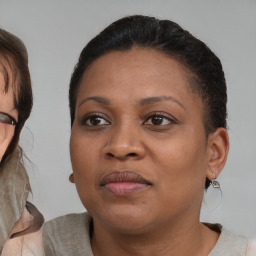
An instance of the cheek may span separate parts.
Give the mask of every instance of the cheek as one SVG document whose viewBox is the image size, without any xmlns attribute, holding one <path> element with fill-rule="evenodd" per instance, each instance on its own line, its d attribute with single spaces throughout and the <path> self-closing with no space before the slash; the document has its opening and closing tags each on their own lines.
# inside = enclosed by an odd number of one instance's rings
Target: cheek
<svg viewBox="0 0 256 256">
<path fill-rule="evenodd" d="M 0 142 L 0 163 L 2 160 L 2 158 L 5 152 L 7 147 L 3 145 L 4 144 Z"/>
<path fill-rule="evenodd" d="M 191 146 L 185 147 L 181 145 L 179 147 L 175 147 L 172 145 L 162 150 L 162 155 L 158 163 L 158 179 L 162 182 L 156 185 L 158 190 L 161 195 L 162 200 L 162 205 L 174 206 L 178 209 L 186 209 L 190 207 L 200 207 L 203 193 L 204 189 L 206 166 L 206 162 L 202 155 L 202 150 L 199 148 L 195 148 Z"/>
<path fill-rule="evenodd" d="M 3 156 L 11 141 L 13 137 L 15 129 L 15 126 L 4 124 L 5 123 L 0 123 L 0 161 L 1 161 Z"/>
<path fill-rule="evenodd" d="M 95 169 L 97 169 L 97 166 L 99 162 L 98 155 L 100 151 L 98 147 L 99 147 L 97 143 L 93 143 L 88 139 L 84 136 L 79 135 L 79 133 L 74 130 L 71 135 L 70 144 L 70 152 L 72 165 L 75 178 L 76 179 L 82 182 L 91 182 L 95 175 Z"/>
<path fill-rule="evenodd" d="M 205 143 L 201 141 L 197 140 L 192 137 L 189 139 L 184 136 L 165 143 L 165 144 L 158 148 L 157 155 L 155 152 L 155 158 L 153 162 L 157 165 L 158 169 L 158 176 L 164 176 L 166 181 L 168 181 L 176 187 L 185 186 L 201 186 L 204 182 L 206 176 L 207 164 L 207 153 Z"/>
<path fill-rule="evenodd" d="M 0 143 L 3 143 L 4 139 L 5 141 L 6 135 L 6 124 L 5 123 L 1 123 L 0 121 Z"/>
<path fill-rule="evenodd" d="M 94 156 L 93 152 L 92 147 L 88 145 L 87 141 L 82 137 L 78 136 L 76 132 L 72 130 L 70 141 L 70 153 L 73 171 L 74 175 L 74 179 L 78 194 L 85 208 L 87 208 L 88 200 L 93 196 L 89 196 L 94 190 L 95 178 L 93 168 Z"/>
</svg>

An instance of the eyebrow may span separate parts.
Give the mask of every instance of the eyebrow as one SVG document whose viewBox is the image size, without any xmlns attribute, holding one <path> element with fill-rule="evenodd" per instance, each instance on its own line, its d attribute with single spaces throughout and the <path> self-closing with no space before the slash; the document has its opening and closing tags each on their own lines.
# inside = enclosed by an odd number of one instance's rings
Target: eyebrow
<svg viewBox="0 0 256 256">
<path fill-rule="evenodd" d="M 152 104 L 163 101 L 171 101 L 178 104 L 180 106 L 184 109 L 185 109 L 184 105 L 181 102 L 174 98 L 170 96 L 159 96 L 155 97 L 150 97 L 142 99 L 139 101 L 139 105 L 143 106 L 146 105 Z"/>
<path fill-rule="evenodd" d="M 159 96 L 155 97 L 149 97 L 139 100 L 139 105 L 143 106 L 152 104 L 163 101 L 171 101 L 177 104 L 183 108 L 184 109 L 185 109 L 184 105 L 181 102 L 174 98 L 170 96 Z M 111 105 L 110 100 L 109 100 L 106 98 L 97 96 L 94 96 L 83 99 L 80 103 L 79 106 L 79 107 L 83 104 L 88 101 L 93 101 L 106 105 Z"/>
<path fill-rule="evenodd" d="M 79 107 L 83 104 L 88 101 L 95 101 L 99 103 L 101 103 L 105 105 L 110 105 L 110 101 L 107 99 L 102 97 L 96 96 L 92 96 L 94 97 L 89 97 L 84 99 L 80 102 Z"/>
</svg>

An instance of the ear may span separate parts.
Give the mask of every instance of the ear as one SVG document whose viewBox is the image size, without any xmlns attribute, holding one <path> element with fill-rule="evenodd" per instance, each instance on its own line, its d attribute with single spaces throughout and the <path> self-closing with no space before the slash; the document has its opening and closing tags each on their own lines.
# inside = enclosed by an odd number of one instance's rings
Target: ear
<svg viewBox="0 0 256 256">
<path fill-rule="evenodd" d="M 72 183 L 75 183 L 74 178 L 74 176 L 72 172 L 69 177 L 69 181 Z"/>
<path fill-rule="evenodd" d="M 218 128 L 216 131 L 208 136 L 208 161 L 207 178 L 211 180 L 217 178 L 220 173 L 224 167 L 226 162 L 229 149 L 229 137 L 226 129 L 224 128 Z"/>
</svg>

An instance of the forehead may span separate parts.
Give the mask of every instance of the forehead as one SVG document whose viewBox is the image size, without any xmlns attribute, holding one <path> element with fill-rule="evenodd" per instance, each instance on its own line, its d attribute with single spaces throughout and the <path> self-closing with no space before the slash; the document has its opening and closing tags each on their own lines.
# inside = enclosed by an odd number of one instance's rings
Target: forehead
<svg viewBox="0 0 256 256">
<path fill-rule="evenodd" d="M 15 62 L 11 56 L 5 55 L 4 56 L 0 54 L 0 66 L 1 84 L 1 88 L 2 92 L 8 93 L 10 90 L 13 95 L 13 98 L 15 98 L 17 102 L 19 94 L 19 89 L 20 73 L 19 73 Z"/>
<path fill-rule="evenodd" d="M 78 96 L 82 94 L 106 93 L 111 92 L 112 94 L 119 91 L 123 95 L 125 92 L 127 95 L 132 94 L 136 91 L 144 95 L 148 93 L 156 93 L 160 90 L 167 92 L 169 90 L 184 90 L 190 93 L 189 77 L 191 76 L 191 72 L 180 62 L 155 49 L 148 49 L 135 47 L 130 50 L 124 51 L 114 51 L 106 54 L 98 58 L 88 67 L 84 74 L 82 79 Z"/>
<path fill-rule="evenodd" d="M 4 75 L 0 67 L 0 92 L 1 96 L 3 94 L 5 94 L 6 88 L 5 90 L 6 86 L 6 81 L 4 80 L 6 80 Z"/>
<path fill-rule="evenodd" d="M 14 84 L 14 74 L 16 69 L 16 65 L 13 60 L 12 57 L 6 54 L 5 55 L 1 54 L 0 55 L 0 72 L 4 81 L 3 81 L 5 85 L 5 91 L 7 92 L 9 89 L 9 87 L 12 87 L 13 91 L 15 87 Z"/>
<path fill-rule="evenodd" d="M 9 86 L 8 90 L 6 90 L 6 80 L 4 75 L 0 71 L 0 111 L 3 112 L 9 113 L 13 111 L 14 107 L 14 97 L 13 90 L 12 86 Z"/>
</svg>

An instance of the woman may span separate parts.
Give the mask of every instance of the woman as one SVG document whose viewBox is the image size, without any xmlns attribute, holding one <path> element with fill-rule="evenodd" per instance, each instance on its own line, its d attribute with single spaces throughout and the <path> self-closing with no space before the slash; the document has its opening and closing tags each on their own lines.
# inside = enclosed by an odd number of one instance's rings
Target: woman
<svg viewBox="0 0 256 256">
<path fill-rule="evenodd" d="M 26 49 L 21 40 L 12 34 L 0 28 L 0 126 L 0 220 L 0 255 L 7 256 L 16 256 L 21 255 L 26 256 L 35 255 L 39 256 L 44 255 L 43 251 L 41 231 L 40 229 L 43 223 L 43 218 L 40 212 L 30 203 L 26 201 L 30 190 L 29 179 L 22 163 L 22 151 L 18 146 L 19 135 L 25 122 L 30 114 L 32 106 L 32 94 L 30 76 L 28 66 L 28 58 Z"/>
<path fill-rule="evenodd" d="M 44 243 L 47 256 L 54 255 L 183 255 L 245 255 L 248 247 L 248 239 L 228 232 L 218 224 L 202 224 L 199 220 L 200 211 L 204 190 L 211 186 L 218 187 L 217 179 L 226 162 L 229 146 L 229 140 L 226 128 L 226 105 L 227 99 L 225 78 L 220 61 L 208 47 L 174 22 L 142 16 L 130 16 L 114 22 L 88 43 L 82 52 L 71 79 L 69 96 L 72 129 L 70 143 L 70 151 L 73 170 L 70 181 L 75 183 L 80 198 L 88 213 L 67 215 L 48 222 L 44 227 Z"/>
</svg>

